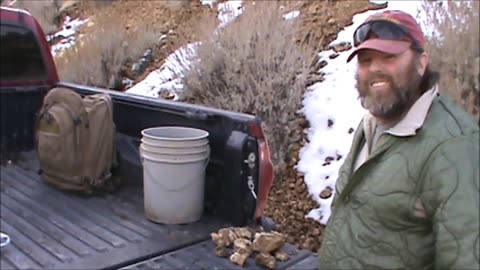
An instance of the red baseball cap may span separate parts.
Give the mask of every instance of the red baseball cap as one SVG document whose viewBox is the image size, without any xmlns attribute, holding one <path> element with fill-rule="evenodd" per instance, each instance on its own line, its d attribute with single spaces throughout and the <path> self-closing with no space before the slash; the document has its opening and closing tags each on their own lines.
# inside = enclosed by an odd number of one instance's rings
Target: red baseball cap
<svg viewBox="0 0 480 270">
<path fill-rule="evenodd" d="M 392 54 L 399 54 L 410 48 L 413 41 L 419 49 L 423 49 L 426 43 L 426 39 L 421 27 L 411 15 L 402 11 L 396 10 L 388 10 L 382 12 L 376 13 L 367 18 L 363 24 L 359 28 L 369 22 L 382 21 L 387 21 L 396 25 L 405 31 L 409 38 L 404 40 L 384 39 L 380 37 L 367 38 L 361 43 L 356 46 L 354 51 L 350 55 L 347 60 L 348 63 L 352 58 L 357 55 L 360 50 L 366 49 L 370 49 Z"/>
</svg>

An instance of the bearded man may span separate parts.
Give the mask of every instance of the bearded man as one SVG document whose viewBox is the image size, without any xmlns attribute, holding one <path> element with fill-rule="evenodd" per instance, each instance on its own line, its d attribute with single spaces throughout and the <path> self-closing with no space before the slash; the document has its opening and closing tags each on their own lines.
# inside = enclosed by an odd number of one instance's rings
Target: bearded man
<svg viewBox="0 0 480 270">
<path fill-rule="evenodd" d="M 358 66 L 356 77 L 360 102 L 368 112 L 357 128 L 350 151 L 339 172 L 331 217 L 326 229 L 319 255 L 320 269 L 377 269 L 381 268 L 398 269 L 480 269 L 480 218 L 479 214 L 480 172 L 479 128 L 475 120 L 448 97 L 440 96 L 436 84 L 440 76 L 429 68 L 429 55 L 424 51 L 426 40 L 421 28 L 412 16 L 400 11 L 387 11 L 371 15 L 354 33 L 355 49 L 347 61 L 357 56 Z"/>
</svg>

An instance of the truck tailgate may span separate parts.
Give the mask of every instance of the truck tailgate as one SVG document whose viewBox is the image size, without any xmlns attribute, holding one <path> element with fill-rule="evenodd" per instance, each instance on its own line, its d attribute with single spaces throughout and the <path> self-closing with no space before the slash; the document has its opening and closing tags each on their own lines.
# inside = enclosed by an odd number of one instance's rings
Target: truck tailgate
<svg viewBox="0 0 480 270">
<path fill-rule="evenodd" d="M 209 238 L 211 232 L 228 225 L 207 217 L 195 224 L 181 225 L 161 225 L 150 222 L 144 216 L 142 186 L 123 188 L 113 193 L 100 196 L 85 197 L 59 191 L 45 184 L 37 173 L 38 165 L 34 152 L 24 153 L 20 161 L 2 166 L 0 181 L 1 209 L 0 230 L 11 237 L 11 243 L 1 248 L 0 269 L 89 269 L 118 268 L 204 241 Z"/>
</svg>

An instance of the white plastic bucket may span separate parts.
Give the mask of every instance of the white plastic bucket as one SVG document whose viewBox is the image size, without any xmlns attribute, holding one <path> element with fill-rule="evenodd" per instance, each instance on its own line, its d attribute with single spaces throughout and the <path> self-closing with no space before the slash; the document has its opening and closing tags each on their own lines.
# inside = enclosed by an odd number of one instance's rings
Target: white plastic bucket
<svg viewBox="0 0 480 270">
<path fill-rule="evenodd" d="M 202 130 L 182 127 L 159 127 L 142 130 L 142 142 L 140 146 L 140 152 L 143 166 L 144 200 L 145 215 L 150 221 L 166 224 L 180 224 L 191 223 L 199 220 L 203 214 L 205 175 L 205 169 L 209 161 L 210 149 L 208 143 L 208 132 Z"/>
</svg>

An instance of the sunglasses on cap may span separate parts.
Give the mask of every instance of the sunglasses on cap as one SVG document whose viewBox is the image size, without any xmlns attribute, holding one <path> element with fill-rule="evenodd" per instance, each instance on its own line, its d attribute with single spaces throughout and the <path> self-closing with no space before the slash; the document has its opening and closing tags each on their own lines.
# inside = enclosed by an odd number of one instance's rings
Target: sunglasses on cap
<svg viewBox="0 0 480 270">
<path fill-rule="evenodd" d="M 387 40 L 394 40 L 403 41 L 407 40 L 411 42 L 413 49 L 419 52 L 423 52 L 423 50 L 412 36 L 402 26 L 389 21 L 383 20 L 379 20 L 373 21 L 366 22 L 359 26 L 355 31 L 353 36 L 354 42 L 354 46 L 358 46 L 365 41 L 370 38 L 373 33 L 377 38 Z"/>
</svg>

